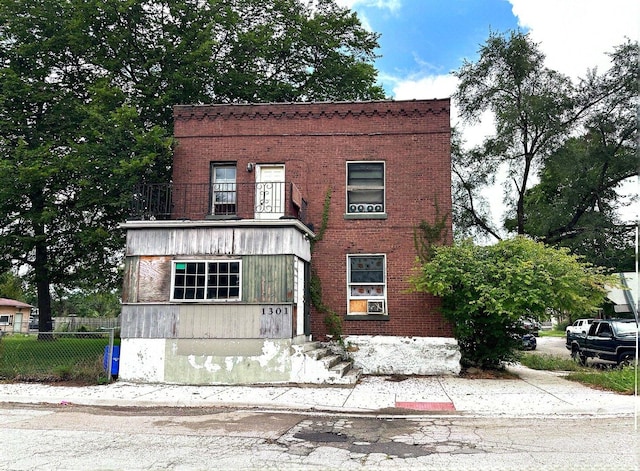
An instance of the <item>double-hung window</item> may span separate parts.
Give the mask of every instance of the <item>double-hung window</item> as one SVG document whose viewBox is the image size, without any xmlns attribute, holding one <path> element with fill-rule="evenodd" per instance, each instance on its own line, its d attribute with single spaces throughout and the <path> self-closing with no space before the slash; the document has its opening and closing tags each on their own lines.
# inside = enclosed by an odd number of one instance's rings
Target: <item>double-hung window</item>
<svg viewBox="0 0 640 471">
<path fill-rule="evenodd" d="M 348 274 L 348 314 L 360 315 L 381 314 L 387 314 L 386 303 L 386 260 L 385 255 L 349 255 L 347 260 Z"/>
<path fill-rule="evenodd" d="M 235 215 L 237 210 L 236 205 L 236 165 L 227 163 L 212 163 L 211 168 L 212 202 L 212 214 L 221 216 L 226 215 Z"/>
<path fill-rule="evenodd" d="M 385 167 L 384 162 L 347 162 L 347 214 L 377 214 L 381 214 L 385 212 Z"/>
<path fill-rule="evenodd" d="M 193 301 L 202 300 L 236 301 L 241 299 L 241 260 L 218 260 L 216 261 L 177 261 L 173 263 L 173 280 L 172 299 Z"/>
</svg>

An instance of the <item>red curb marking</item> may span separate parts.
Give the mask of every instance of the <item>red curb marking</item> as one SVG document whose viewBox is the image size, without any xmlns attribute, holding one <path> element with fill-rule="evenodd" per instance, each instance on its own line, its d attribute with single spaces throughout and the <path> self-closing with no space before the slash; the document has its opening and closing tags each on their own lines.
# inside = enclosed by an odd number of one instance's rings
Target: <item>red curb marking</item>
<svg viewBox="0 0 640 471">
<path fill-rule="evenodd" d="M 402 408 L 416 410 L 456 410 L 454 404 L 450 402 L 396 402 L 396 408 Z"/>
</svg>

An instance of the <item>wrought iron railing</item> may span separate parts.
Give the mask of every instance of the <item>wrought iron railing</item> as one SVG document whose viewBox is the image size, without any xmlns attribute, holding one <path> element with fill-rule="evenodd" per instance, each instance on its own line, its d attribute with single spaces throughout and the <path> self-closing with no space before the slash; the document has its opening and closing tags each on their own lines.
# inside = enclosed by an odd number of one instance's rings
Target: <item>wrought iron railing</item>
<svg viewBox="0 0 640 471">
<path fill-rule="evenodd" d="M 307 203 L 297 186 L 291 182 L 262 182 L 258 183 L 183 184 L 145 184 L 137 186 L 134 190 L 129 219 L 140 220 L 159 220 L 182 219 L 198 220 L 209 219 L 265 219 L 296 218 L 307 224 L 306 215 Z"/>
</svg>

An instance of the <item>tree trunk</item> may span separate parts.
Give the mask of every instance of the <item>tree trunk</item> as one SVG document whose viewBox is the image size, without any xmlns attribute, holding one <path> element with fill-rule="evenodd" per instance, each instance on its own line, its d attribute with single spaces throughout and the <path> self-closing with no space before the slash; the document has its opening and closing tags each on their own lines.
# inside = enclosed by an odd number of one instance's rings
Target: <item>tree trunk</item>
<svg viewBox="0 0 640 471">
<path fill-rule="evenodd" d="M 39 315 L 38 339 L 41 340 L 51 339 L 51 336 L 46 334 L 53 331 L 53 325 L 51 309 L 50 277 L 48 265 L 48 251 L 45 224 L 36 219 L 34 222 L 34 235 L 36 240 L 35 247 L 35 258 L 33 266 L 35 274 L 35 280 L 37 292 L 37 300 Z M 42 215 L 44 211 L 44 197 L 41 191 L 37 191 L 32 197 L 32 203 L 36 214 Z"/>
</svg>

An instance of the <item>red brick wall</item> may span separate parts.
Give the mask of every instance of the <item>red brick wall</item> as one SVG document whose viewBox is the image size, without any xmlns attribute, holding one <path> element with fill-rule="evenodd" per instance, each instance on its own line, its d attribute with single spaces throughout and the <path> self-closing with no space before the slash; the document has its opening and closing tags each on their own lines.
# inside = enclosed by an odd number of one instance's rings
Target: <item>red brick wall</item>
<svg viewBox="0 0 640 471">
<path fill-rule="evenodd" d="M 315 245 L 311 263 L 322 280 L 324 302 L 344 318 L 344 335 L 451 336 L 451 328 L 437 312 L 438 300 L 428 295 L 406 292 L 410 287 L 407 281 L 415 264 L 414 229 L 421 220 L 433 221 L 436 200 L 441 212 L 450 212 L 451 202 L 449 99 L 437 100 L 391 102 L 189 106 L 175 107 L 175 135 L 177 142 L 174 160 L 174 182 L 208 182 L 210 161 L 237 161 L 238 183 L 253 181 L 255 175 L 245 170 L 247 163 L 285 163 L 286 180 L 296 183 L 308 203 L 308 218 L 318 230 L 321 222 L 324 199 L 328 188 L 333 190 L 328 227 L 323 240 Z M 388 320 L 346 320 L 347 299 L 346 274 L 347 255 L 359 253 L 387 254 L 387 280 Z M 386 219 L 346 219 L 346 161 L 386 161 Z M 321 338 L 326 332 L 321 313 L 312 312 L 312 330 L 315 338 Z"/>
</svg>

